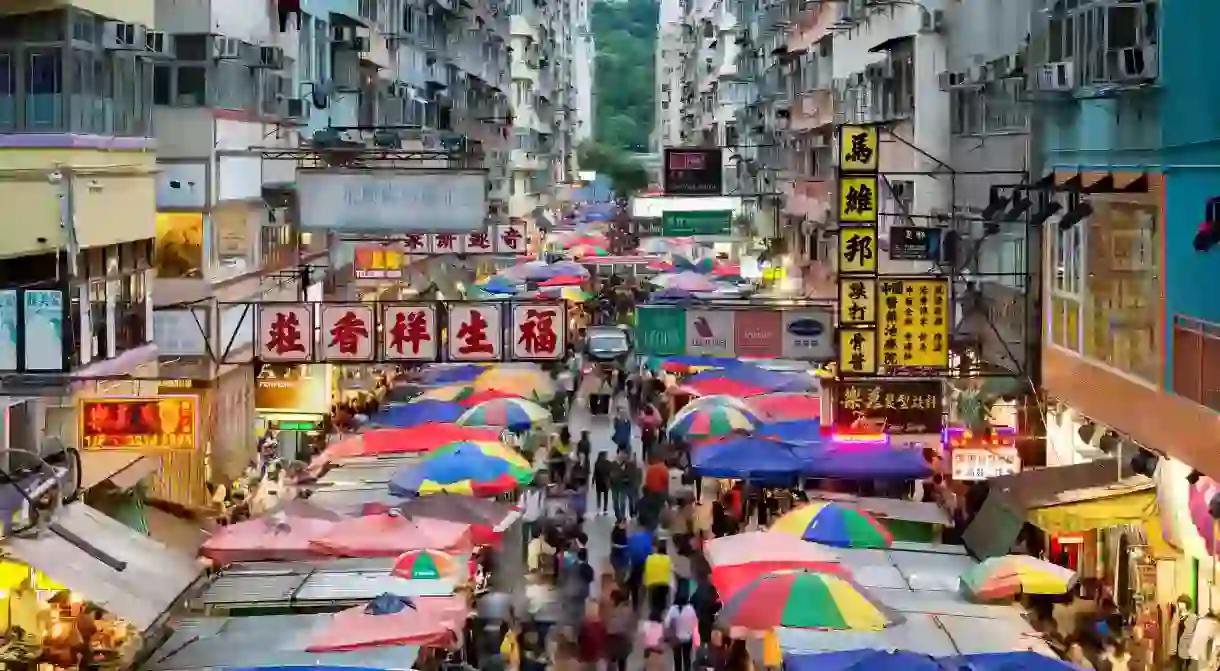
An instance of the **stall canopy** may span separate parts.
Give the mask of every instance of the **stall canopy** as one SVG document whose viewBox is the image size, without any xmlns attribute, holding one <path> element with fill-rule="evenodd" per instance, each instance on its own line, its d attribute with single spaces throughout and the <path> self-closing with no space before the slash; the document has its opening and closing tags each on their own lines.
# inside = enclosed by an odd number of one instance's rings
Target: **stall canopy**
<svg viewBox="0 0 1220 671">
<path fill-rule="evenodd" d="M 192 558 L 175 552 L 111 519 L 83 503 L 77 502 L 65 507 L 51 527 L 33 538 L 9 538 L 3 543 L 5 551 L 142 630 L 150 629 L 201 576 L 204 568 Z"/>
<path fill-rule="evenodd" d="M 309 541 L 319 536 L 326 534 L 342 516 L 332 511 L 321 509 L 304 502 L 294 501 L 267 516 L 230 525 L 221 529 L 204 543 L 200 550 L 201 554 L 221 564 L 244 561 L 305 559 L 317 555 Z"/>
<path fill-rule="evenodd" d="M 873 479 L 904 480 L 924 478 L 933 475 L 933 469 L 919 449 L 888 445 L 861 445 L 828 443 L 826 446 L 813 452 L 803 473 L 810 477 L 850 479 Z"/>
<path fill-rule="evenodd" d="M 794 476 L 804 471 L 809 455 L 809 447 L 772 439 L 735 436 L 720 440 L 705 442 L 695 449 L 691 461 L 692 470 L 705 477 L 738 478 L 777 482 Z"/>
<path fill-rule="evenodd" d="M 472 546 L 471 527 L 467 524 L 424 518 L 413 519 L 394 513 L 367 516 L 345 520 L 334 525 L 324 534 L 311 540 L 311 546 L 321 553 L 344 557 L 374 557 L 395 556 L 411 550 L 430 549 L 461 553 L 470 551 Z"/>
</svg>

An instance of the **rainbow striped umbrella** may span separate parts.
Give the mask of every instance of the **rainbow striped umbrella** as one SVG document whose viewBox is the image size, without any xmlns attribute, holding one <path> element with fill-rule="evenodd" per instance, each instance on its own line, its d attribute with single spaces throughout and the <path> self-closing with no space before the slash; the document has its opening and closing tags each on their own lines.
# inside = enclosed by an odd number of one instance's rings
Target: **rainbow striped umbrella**
<svg viewBox="0 0 1220 671">
<path fill-rule="evenodd" d="M 531 466 L 520 454 L 501 443 L 482 441 L 465 441 L 447 445 L 432 452 L 421 462 L 397 472 L 389 484 L 390 494 L 397 496 L 413 496 L 442 493 L 482 496 L 495 496 L 509 492 L 532 481 L 534 473 Z"/>
<path fill-rule="evenodd" d="M 475 391 L 496 390 L 532 400 L 547 401 L 554 397 L 556 390 L 555 380 L 536 366 L 531 365 L 527 367 L 497 366 L 489 369 L 481 375 L 471 384 Z"/>
<path fill-rule="evenodd" d="M 669 430 L 671 435 L 687 440 L 722 437 L 739 432 L 751 431 L 760 423 L 757 417 L 749 412 L 730 405 L 714 404 L 696 408 L 688 412 L 681 413 L 670 421 Z"/>
<path fill-rule="evenodd" d="M 723 624 L 759 631 L 782 627 L 860 631 L 879 631 L 902 620 L 901 616 L 870 598 L 862 587 L 841 573 L 795 569 L 777 571 L 761 576 L 731 595 L 717 616 Z"/>
<path fill-rule="evenodd" d="M 873 517 L 860 509 L 837 502 L 814 502 L 796 509 L 777 519 L 771 527 L 771 531 L 787 534 L 824 545 L 848 548 L 882 548 L 891 546 L 892 537 L 891 533 Z"/>
<path fill-rule="evenodd" d="M 456 423 L 463 426 L 486 426 L 503 427 L 515 432 L 525 431 L 536 426 L 545 424 L 551 420 L 551 415 L 547 410 L 536 403 L 519 398 L 499 398 L 485 401 L 469 409 L 459 417 Z"/>
<path fill-rule="evenodd" d="M 475 392 L 475 388 L 469 384 L 452 384 L 428 389 L 417 396 L 411 399 L 410 403 L 432 400 L 452 403 L 459 402 L 470 396 Z"/>
<path fill-rule="evenodd" d="M 1012 599 L 1022 594 L 1034 594 L 1055 595 L 1064 594 L 1073 588 L 1078 576 L 1074 571 L 1034 557 L 1025 555 L 1006 555 L 988 559 L 966 571 L 961 577 L 963 591 L 976 600 Z"/>
<path fill-rule="evenodd" d="M 435 580 L 446 579 L 457 575 L 460 566 L 449 554 L 435 550 L 412 550 L 404 553 L 397 558 L 392 568 L 392 574 L 396 577 L 415 580 Z"/>
</svg>

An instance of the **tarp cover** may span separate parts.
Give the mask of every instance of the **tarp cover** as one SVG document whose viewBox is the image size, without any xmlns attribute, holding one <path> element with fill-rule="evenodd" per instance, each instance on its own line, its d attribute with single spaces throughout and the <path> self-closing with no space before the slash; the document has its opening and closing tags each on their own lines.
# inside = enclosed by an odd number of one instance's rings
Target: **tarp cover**
<svg viewBox="0 0 1220 671">
<path fill-rule="evenodd" d="M 452 553 L 468 553 L 472 546 L 470 524 L 423 518 L 407 518 L 397 514 L 380 514 L 345 520 L 335 524 L 325 532 L 312 539 L 310 546 L 321 553 L 347 557 L 370 557 L 397 556 L 407 551 L 425 549 L 441 550 Z"/>
<path fill-rule="evenodd" d="M 408 598 L 384 593 L 368 604 L 341 611 L 334 615 L 329 626 L 324 628 L 312 638 L 306 650 L 310 652 L 334 652 L 389 645 L 444 645 L 456 639 L 462 629 L 468 610 L 462 597 L 432 597 Z"/>
</svg>

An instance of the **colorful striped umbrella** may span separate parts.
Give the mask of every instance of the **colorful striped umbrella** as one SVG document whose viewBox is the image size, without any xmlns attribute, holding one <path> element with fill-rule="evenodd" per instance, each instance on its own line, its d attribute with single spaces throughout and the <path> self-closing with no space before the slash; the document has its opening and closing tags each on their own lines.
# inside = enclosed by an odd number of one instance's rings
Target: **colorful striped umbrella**
<svg viewBox="0 0 1220 671">
<path fill-rule="evenodd" d="M 576 286 L 561 286 L 559 287 L 547 287 L 543 288 L 538 291 L 539 296 L 547 298 L 560 299 L 568 301 L 582 303 L 587 301 L 592 296 Z"/>
<path fill-rule="evenodd" d="M 584 283 L 587 279 L 573 276 L 560 276 L 539 283 L 538 287 L 551 287 L 578 286 Z"/>
<path fill-rule="evenodd" d="M 751 408 L 745 400 L 736 397 L 725 395 L 710 395 L 708 396 L 701 396 L 693 399 L 674 415 L 674 419 L 683 415 L 684 413 L 693 412 L 699 409 L 704 409 L 716 406 L 727 406 L 735 408 L 749 414 L 755 414 Z"/>
<path fill-rule="evenodd" d="M 883 548 L 892 545 L 892 534 L 869 514 L 857 508 L 837 502 L 814 502 L 796 509 L 777 519 L 771 527 L 771 531 L 783 533 L 828 546 L 848 548 Z"/>
<path fill-rule="evenodd" d="M 590 257 L 594 257 L 609 256 L 609 252 L 605 249 L 601 247 L 590 245 L 577 245 L 567 250 L 570 255 L 575 259 Z"/>
<path fill-rule="evenodd" d="M 503 427 L 515 432 L 524 431 L 549 422 L 551 418 L 549 411 L 533 402 L 518 398 L 502 398 L 485 401 L 467 410 L 457 421 L 458 426 L 486 426 Z"/>
<path fill-rule="evenodd" d="M 988 559 L 966 571 L 961 577 L 963 590 L 972 598 L 985 601 L 1009 599 L 1025 594 L 1058 595 L 1068 593 L 1076 583 L 1077 575 L 1074 571 L 1034 557 L 1025 555 L 1005 555 Z"/>
<path fill-rule="evenodd" d="M 860 631 L 878 631 L 901 621 L 902 617 L 867 596 L 865 590 L 850 579 L 841 574 L 803 569 L 777 571 L 761 576 L 729 598 L 717 617 L 725 624 L 753 630 L 767 630 L 777 627 L 784 627 Z"/>
<path fill-rule="evenodd" d="M 434 451 L 424 461 L 395 473 L 389 484 L 390 494 L 397 496 L 412 496 L 443 493 L 483 496 L 495 496 L 509 492 L 533 480 L 533 467 L 518 453 L 499 442 L 467 441 L 446 446 Z"/>
<path fill-rule="evenodd" d="M 496 390 L 532 400 L 547 401 L 554 397 L 556 390 L 555 380 L 536 366 L 531 365 L 522 367 L 508 366 L 497 366 L 490 369 L 473 382 L 474 391 Z"/>
<path fill-rule="evenodd" d="M 822 398 L 817 394 L 797 392 L 779 392 L 752 397 L 747 400 L 749 406 L 760 416 L 771 422 L 782 422 L 819 419 L 821 412 Z"/>
<path fill-rule="evenodd" d="M 403 553 L 396 559 L 392 569 L 392 574 L 396 577 L 415 580 L 438 580 L 445 579 L 458 575 L 459 565 L 450 554 L 435 550 L 414 550 Z"/>
<path fill-rule="evenodd" d="M 672 420 L 669 426 L 669 434 L 687 440 L 694 440 L 720 437 L 739 432 L 751 431 L 758 425 L 758 418 L 751 413 L 728 405 L 715 404 L 703 407 L 681 414 Z"/>
<path fill-rule="evenodd" d="M 519 394 L 503 391 L 496 389 L 489 389 L 476 391 L 458 403 L 467 408 L 472 407 L 485 401 L 504 398 L 522 398 Z"/>
<path fill-rule="evenodd" d="M 692 378 L 684 382 L 677 390 L 699 396 L 722 395 L 738 397 L 753 396 L 769 392 L 771 389 L 726 377 L 713 377 L 712 375 L 723 371 L 713 371 L 703 375 L 710 376 L 699 379 Z"/>
<path fill-rule="evenodd" d="M 435 401 L 452 402 L 459 402 L 473 394 L 475 390 L 473 386 L 469 383 L 459 384 L 447 385 L 426 390 L 411 400 L 410 403 L 416 403 L 430 400 Z"/>
</svg>

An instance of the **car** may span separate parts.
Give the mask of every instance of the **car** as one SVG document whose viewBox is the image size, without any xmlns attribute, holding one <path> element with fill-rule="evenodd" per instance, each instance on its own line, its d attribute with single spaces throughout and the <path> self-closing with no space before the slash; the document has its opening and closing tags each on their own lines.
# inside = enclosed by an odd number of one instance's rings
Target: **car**
<svg viewBox="0 0 1220 671">
<path fill-rule="evenodd" d="M 606 362 L 624 360 L 632 353 L 632 344 L 630 335 L 626 328 L 621 326 L 592 326 L 586 332 L 584 346 L 584 352 L 590 359 Z"/>
</svg>

